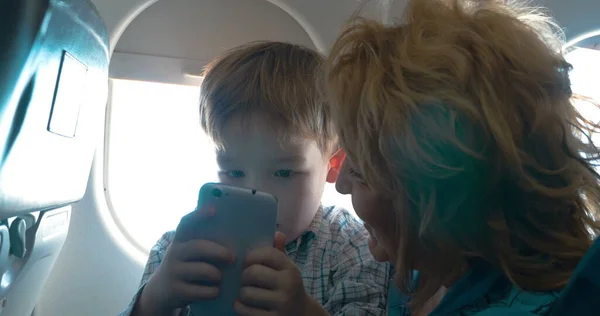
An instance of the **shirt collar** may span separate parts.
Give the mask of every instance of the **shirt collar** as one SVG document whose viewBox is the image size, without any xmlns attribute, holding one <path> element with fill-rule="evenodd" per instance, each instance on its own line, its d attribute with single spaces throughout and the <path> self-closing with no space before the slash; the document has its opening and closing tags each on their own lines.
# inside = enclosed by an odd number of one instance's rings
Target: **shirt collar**
<svg viewBox="0 0 600 316">
<path fill-rule="evenodd" d="M 310 224 L 308 228 L 296 239 L 291 241 L 286 244 L 286 250 L 288 253 L 297 250 L 302 243 L 307 243 L 317 236 L 320 229 L 321 224 L 323 220 L 324 210 L 322 206 L 319 206 L 318 210 Z"/>
</svg>

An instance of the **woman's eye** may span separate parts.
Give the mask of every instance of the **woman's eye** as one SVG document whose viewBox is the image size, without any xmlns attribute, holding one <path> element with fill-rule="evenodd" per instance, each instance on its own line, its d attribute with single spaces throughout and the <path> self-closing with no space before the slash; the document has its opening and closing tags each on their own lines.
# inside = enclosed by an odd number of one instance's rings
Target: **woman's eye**
<svg viewBox="0 0 600 316">
<path fill-rule="evenodd" d="M 290 170 L 279 170 L 275 172 L 275 176 L 278 177 L 287 178 L 291 176 L 293 172 Z"/>
<path fill-rule="evenodd" d="M 227 171 L 227 175 L 232 178 L 241 178 L 245 176 L 245 173 L 243 171 L 237 170 Z"/>
<path fill-rule="evenodd" d="M 359 183 L 367 185 L 366 184 L 366 183 L 363 176 L 359 173 L 353 169 L 352 168 L 348 168 L 348 173 L 353 179 Z"/>
<path fill-rule="evenodd" d="M 357 172 L 353 169 L 352 168 L 348 168 L 348 173 L 352 176 L 358 179 L 363 179 L 362 175 Z"/>
</svg>

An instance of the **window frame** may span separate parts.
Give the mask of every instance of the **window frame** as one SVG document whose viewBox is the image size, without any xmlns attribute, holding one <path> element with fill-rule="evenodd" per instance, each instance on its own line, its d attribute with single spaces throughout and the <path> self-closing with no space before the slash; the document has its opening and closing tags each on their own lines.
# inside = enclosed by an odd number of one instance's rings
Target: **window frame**
<svg viewBox="0 0 600 316">
<path fill-rule="evenodd" d="M 103 190 L 109 213 L 109 216 L 118 230 L 129 244 L 137 251 L 138 251 L 146 257 L 148 256 L 154 243 L 149 246 L 145 246 L 143 239 L 136 235 L 134 230 L 130 229 L 123 217 L 120 210 L 115 205 L 114 190 L 111 190 L 110 181 L 111 177 L 109 173 L 111 172 L 110 160 L 111 152 L 111 139 L 112 127 L 111 125 L 113 116 L 114 86 L 119 81 L 136 81 L 149 84 L 160 84 L 178 86 L 184 86 L 198 88 L 200 84 L 185 84 L 181 82 L 166 81 L 148 80 L 141 76 L 128 76 L 130 77 L 117 78 L 109 77 L 108 82 L 108 95 L 105 116 L 105 127 L 103 143 L 103 166 L 102 173 L 103 177 L 102 182 Z M 198 78 L 189 78 L 193 80 L 198 80 Z M 159 233 L 160 236 L 167 231 Z"/>
<path fill-rule="evenodd" d="M 111 56 L 109 67 L 108 82 L 108 93 L 105 114 L 102 165 L 102 183 L 104 196 L 110 216 L 118 230 L 132 247 L 147 257 L 151 250 L 145 247 L 124 224 L 115 207 L 109 183 L 111 126 L 113 105 L 113 86 L 116 80 L 127 80 L 166 84 L 193 86 L 199 86 L 202 80 L 201 71 L 208 61 L 204 60 L 194 60 L 114 51 Z"/>
<path fill-rule="evenodd" d="M 103 167 L 102 172 L 103 178 L 102 182 L 104 195 L 109 213 L 115 225 L 119 231 L 130 244 L 138 251 L 148 257 L 150 250 L 143 246 L 141 242 L 136 239 L 127 227 L 123 223 L 114 205 L 109 184 L 110 174 L 109 176 L 110 164 L 109 160 L 110 150 L 111 128 L 110 124 L 112 116 L 113 90 L 113 86 L 115 78 L 108 78 L 108 94 L 104 128 L 105 126 L 103 146 Z"/>
</svg>

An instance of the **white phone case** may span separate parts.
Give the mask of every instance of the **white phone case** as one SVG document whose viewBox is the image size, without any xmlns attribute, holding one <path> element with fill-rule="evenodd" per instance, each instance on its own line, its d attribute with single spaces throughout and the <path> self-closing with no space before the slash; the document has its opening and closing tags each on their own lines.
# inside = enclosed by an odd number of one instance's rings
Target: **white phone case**
<svg viewBox="0 0 600 316">
<path fill-rule="evenodd" d="M 241 287 L 241 277 L 244 259 L 249 250 L 261 247 L 273 246 L 275 233 L 277 228 L 278 206 L 277 199 L 269 194 L 253 190 L 214 183 L 207 183 L 200 189 L 198 203 L 198 210 L 207 206 L 214 207 L 215 214 L 199 223 L 195 238 L 210 240 L 226 247 L 234 251 L 236 260 L 233 264 L 223 267 L 223 276 L 219 296 L 213 300 L 202 301 L 191 304 L 192 313 L 197 316 L 209 316 L 216 315 L 223 316 L 236 315 L 233 309 L 233 303 L 239 296 L 239 291 Z"/>
</svg>

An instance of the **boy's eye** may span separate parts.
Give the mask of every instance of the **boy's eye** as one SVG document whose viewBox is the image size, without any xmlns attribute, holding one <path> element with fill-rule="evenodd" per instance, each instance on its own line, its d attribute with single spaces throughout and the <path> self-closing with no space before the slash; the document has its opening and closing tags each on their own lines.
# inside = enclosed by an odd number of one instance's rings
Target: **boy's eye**
<svg viewBox="0 0 600 316">
<path fill-rule="evenodd" d="M 232 178 L 241 178 L 245 176 L 245 173 L 243 171 L 237 170 L 227 171 L 227 175 Z"/>
<path fill-rule="evenodd" d="M 275 172 L 275 176 L 278 177 L 287 178 L 291 176 L 292 175 L 292 171 L 290 170 L 279 170 Z"/>
</svg>

